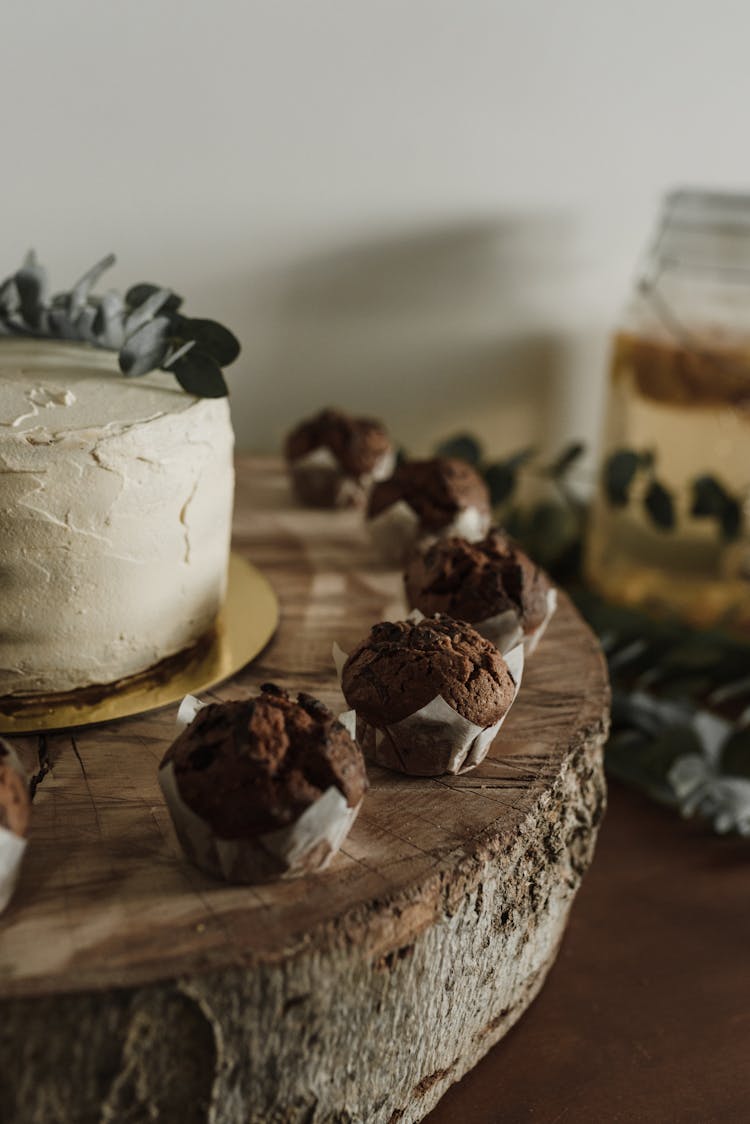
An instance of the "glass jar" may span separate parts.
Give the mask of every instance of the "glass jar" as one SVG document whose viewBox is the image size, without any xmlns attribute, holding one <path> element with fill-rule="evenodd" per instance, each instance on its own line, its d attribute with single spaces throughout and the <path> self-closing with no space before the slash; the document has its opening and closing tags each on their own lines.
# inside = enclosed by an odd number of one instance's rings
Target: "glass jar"
<svg viewBox="0 0 750 1124">
<path fill-rule="evenodd" d="M 585 560 L 588 581 L 609 600 L 678 616 L 698 626 L 722 625 L 750 634 L 750 196 L 683 190 L 666 197 L 658 229 L 630 303 L 613 340 L 602 472 L 591 514 Z"/>
</svg>

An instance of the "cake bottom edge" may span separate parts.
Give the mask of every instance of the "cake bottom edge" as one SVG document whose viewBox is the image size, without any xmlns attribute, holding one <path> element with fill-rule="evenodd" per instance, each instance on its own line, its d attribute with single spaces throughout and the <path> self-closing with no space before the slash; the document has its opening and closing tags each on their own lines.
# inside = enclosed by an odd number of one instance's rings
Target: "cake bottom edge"
<svg viewBox="0 0 750 1124">
<path fill-rule="evenodd" d="M 156 688 L 165 684 L 176 674 L 183 671 L 193 663 L 203 661 L 216 643 L 219 629 L 218 618 L 194 643 L 140 671 L 105 683 L 87 685 L 61 692 L 44 692 L 24 694 L 12 694 L 0 696 L 0 715 L 7 717 L 19 717 L 36 713 L 42 709 L 78 708 L 95 705 L 113 696 L 136 690 Z"/>
</svg>

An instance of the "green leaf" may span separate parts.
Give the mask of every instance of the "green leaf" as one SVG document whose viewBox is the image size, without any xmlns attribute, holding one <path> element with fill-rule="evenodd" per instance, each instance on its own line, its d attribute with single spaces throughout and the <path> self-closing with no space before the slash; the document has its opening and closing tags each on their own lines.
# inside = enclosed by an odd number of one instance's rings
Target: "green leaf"
<svg viewBox="0 0 750 1124">
<path fill-rule="evenodd" d="M 513 506 L 503 514 L 503 530 L 510 537 L 518 542 L 525 547 L 526 545 L 528 521 L 526 511 L 518 506 Z"/>
<path fill-rule="evenodd" d="M 30 328 L 35 329 L 39 328 L 47 295 L 47 282 L 46 271 L 38 264 L 34 252 L 30 251 L 21 269 L 16 272 L 14 279 L 20 305 L 20 311 L 24 321 Z"/>
<path fill-rule="evenodd" d="M 690 636 L 683 642 L 675 644 L 662 658 L 661 662 L 664 667 L 681 671 L 704 671 L 717 665 L 725 653 L 725 648 L 717 642 L 712 642 L 702 634 L 698 633 Z"/>
<path fill-rule="evenodd" d="M 149 283 L 139 283 L 129 288 L 125 295 L 125 303 L 132 309 L 137 308 L 156 293 L 164 291 L 164 287 L 159 286 Z M 170 293 L 169 297 L 161 307 L 166 312 L 176 312 L 183 302 L 183 298 L 168 289 Z"/>
<path fill-rule="evenodd" d="M 535 455 L 536 450 L 532 447 L 526 447 L 504 460 L 490 464 L 485 470 L 484 477 L 490 491 L 491 501 L 494 506 L 498 506 L 506 502 L 512 495 L 516 487 L 518 470 Z"/>
<path fill-rule="evenodd" d="M 485 472 L 485 480 L 489 489 L 492 505 L 497 506 L 506 502 L 515 490 L 516 482 L 516 471 L 506 463 L 497 463 L 489 465 Z"/>
<path fill-rule="evenodd" d="M 721 515 L 720 520 L 721 531 L 723 538 L 727 541 L 735 541 L 740 535 L 742 524 L 742 508 L 738 501 L 732 499 L 728 503 Z"/>
<path fill-rule="evenodd" d="M 611 744 L 606 750 L 606 760 L 609 761 L 611 746 L 616 755 L 629 757 L 630 773 L 639 775 L 643 785 L 659 784 L 664 782 L 673 764 L 679 757 L 689 754 L 702 754 L 701 740 L 689 724 L 676 724 L 664 728 L 653 736 L 649 736 L 638 730 L 619 731 L 613 736 Z"/>
<path fill-rule="evenodd" d="M 232 332 L 217 322 L 209 319 L 201 319 L 178 317 L 174 325 L 175 334 L 181 339 L 195 342 L 201 350 L 215 359 L 220 366 L 225 367 L 235 361 L 240 352 L 240 344 Z"/>
<path fill-rule="evenodd" d="M 176 362 L 196 346 L 195 341 L 190 341 L 172 349 L 171 346 L 168 353 L 165 357 L 161 365 L 165 370 L 169 370 Z"/>
<path fill-rule="evenodd" d="M 87 304 L 82 307 L 75 320 L 75 329 L 78 337 L 87 342 L 96 343 L 96 334 L 93 327 L 95 321 L 97 310 L 93 304 Z"/>
<path fill-rule="evenodd" d="M 714 684 L 711 676 L 707 674 L 703 675 L 696 673 L 691 675 L 686 675 L 665 677 L 660 687 L 660 693 L 666 698 L 680 700 L 696 700 L 708 694 Z"/>
<path fill-rule="evenodd" d="M 100 345 L 109 349 L 120 350 L 124 341 L 124 302 L 117 292 L 109 291 L 100 298 L 93 324 L 93 330 Z"/>
<path fill-rule="evenodd" d="M 74 340 L 78 338 L 74 319 L 72 319 L 66 306 L 61 303 L 58 297 L 54 299 L 58 302 L 48 311 L 48 323 L 50 333 L 56 338 Z"/>
<path fill-rule="evenodd" d="M 654 799 L 670 802 L 671 790 L 667 780 L 670 769 L 677 759 L 685 754 L 701 752 L 700 741 L 688 726 L 675 726 L 661 732 L 657 737 L 648 738 L 631 729 L 614 734 L 605 748 L 605 764 L 607 772 L 623 782 L 645 791 Z"/>
<path fill-rule="evenodd" d="M 481 462 L 482 452 L 479 442 L 472 436 L 468 434 L 458 434 L 440 443 L 436 450 L 437 456 L 455 458 L 465 461 L 473 466 L 477 466 Z"/>
<path fill-rule="evenodd" d="M 730 497 L 720 482 L 710 475 L 703 475 L 693 480 L 692 489 L 691 516 L 696 517 L 719 517 Z"/>
<path fill-rule="evenodd" d="M 170 322 L 167 317 L 160 316 L 148 321 L 128 337 L 119 353 L 118 359 L 121 372 L 129 377 L 139 377 L 161 366 L 168 350 Z"/>
<path fill-rule="evenodd" d="M 576 441 L 569 444 L 552 463 L 548 468 L 547 471 L 553 478 L 558 479 L 564 476 L 572 466 L 583 454 L 585 450 L 585 445 L 581 442 Z"/>
<path fill-rule="evenodd" d="M 219 365 L 213 358 L 194 347 L 175 361 L 170 368 L 174 373 L 181 386 L 188 392 L 198 397 L 211 398 L 226 397 L 229 393 Z"/>
<path fill-rule="evenodd" d="M 532 557 L 543 566 L 549 567 L 575 540 L 581 532 L 578 520 L 571 508 L 561 502 L 542 501 L 531 510 L 528 526 L 528 550 Z"/>
<path fill-rule="evenodd" d="M 115 255 L 110 253 L 88 270 L 74 285 L 70 293 L 69 307 L 73 315 L 81 311 L 88 300 L 91 289 L 102 274 L 114 264 L 116 260 Z"/>
<path fill-rule="evenodd" d="M 610 504 L 617 507 L 623 507 L 627 505 L 631 486 L 641 464 L 640 455 L 631 450 L 621 449 L 612 453 L 605 462 L 603 473 L 603 485 Z"/>
<path fill-rule="evenodd" d="M 631 730 L 611 735 L 606 747 L 604 761 L 608 776 L 641 791 L 645 791 L 651 798 L 658 799 L 662 796 L 666 796 L 666 785 L 664 781 L 655 783 L 642 762 L 647 743 L 641 736 Z M 665 790 L 660 794 L 660 788 Z"/>
<path fill-rule="evenodd" d="M 522 449 L 508 457 L 504 463 L 513 470 L 520 468 L 529 461 L 536 455 L 536 447 L 529 446 Z"/>
<path fill-rule="evenodd" d="M 691 709 L 687 704 L 662 699 L 639 690 L 631 691 L 615 688 L 613 691 L 611 712 L 613 729 L 635 729 L 646 737 L 652 740 L 661 735 L 664 730 L 675 726 L 684 727 L 690 724 Z"/>
<path fill-rule="evenodd" d="M 660 528 L 664 530 L 671 530 L 675 524 L 675 515 L 674 504 L 671 493 L 660 483 L 654 479 L 650 485 L 644 498 L 644 506 L 652 521 Z"/>
<path fill-rule="evenodd" d="M 129 337 L 159 313 L 165 315 L 165 308 L 172 295 L 169 289 L 156 289 L 143 303 L 130 312 L 125 322 L 125 334 Z"/>
<path fill-rule="evenodd" d="M 3 316 L 10 316 L 17 312 L 19 307 L 19 297 L 14 278 L 9 276 L 0 286 L 0 314 Z"/>
<path fill-rule="evenodd" d="M 734 730 L 722 747 L 720 762 L 722 772 L 731 775 L 744 777 L 750 779 L 750 728 Z"/>
<path fill-rule="evenodd" d="M 673 726 L 664 730 L 655 738 L 649 742 L 642 752 L 641 764 L 655 782 L 665 780 L 674 762 L 681 756 L 701 753 L 701 743 L 694 730 L 686 726 Z"/>
<path fill-rule="evenodd" d="M 709 475 L 702 475 L 693 482 L 692 489 L 691 515 L 696 518 L 715 518 L 718 522 L 722 537 L 727 541 L 735 541 L 739 536 L 742 524 L 742 507 L 738 500 L 733 497 L 717 479 Z"/>
</svg>

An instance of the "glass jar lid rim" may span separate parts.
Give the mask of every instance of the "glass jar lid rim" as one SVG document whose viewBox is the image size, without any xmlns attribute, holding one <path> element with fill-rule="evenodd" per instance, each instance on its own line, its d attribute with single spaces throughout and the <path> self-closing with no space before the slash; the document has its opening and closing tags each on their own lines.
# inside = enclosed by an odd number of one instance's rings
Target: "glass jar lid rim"
<svg viewBox="0 0 750 1124">
<path fill-rule="evenodd" d="M 668 193 L 664 199 L 658 228 L 647 255 L 646 273 L 663 270 L 706 270 L 745 275 L 750 271 L 750 193 L 708 190 L 692 188 L 679 188 Z"/>
</svg>

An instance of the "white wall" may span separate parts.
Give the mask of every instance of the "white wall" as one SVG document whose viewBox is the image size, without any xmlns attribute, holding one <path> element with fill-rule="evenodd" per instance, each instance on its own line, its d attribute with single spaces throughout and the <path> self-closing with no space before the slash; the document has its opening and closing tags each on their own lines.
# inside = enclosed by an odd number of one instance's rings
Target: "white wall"
<svg viewBox="0 0 750 1124">
<path fill-rule="evenodd" d="M 3 213 L 0 271 L 10 272 L 32 243 L 61 288 L 109 248 L 119 254 L 115 285 L 145 279 L 171 284 L 188 296 L 188 311 L 220 318 L 242 336 L 244 355 L 230 371 L 235 424 L 242 447 L 271 449 L 296 417 L 331 401 L 384 415 L 401 441 L 418 451 L 451 430 L 473 426 L 496 447 L 515 446 L 535 429 L 551 441 L 595 431 L 609 326 L 625 293 L 662 190 L 678 183 L 747 187 L 750 180 L 747 134 L 750 8 L 733 0 L 516 0 L 133 0 L 125 5 L 96 0 L 4 0 L 0 41 Z"/>
</svg>

